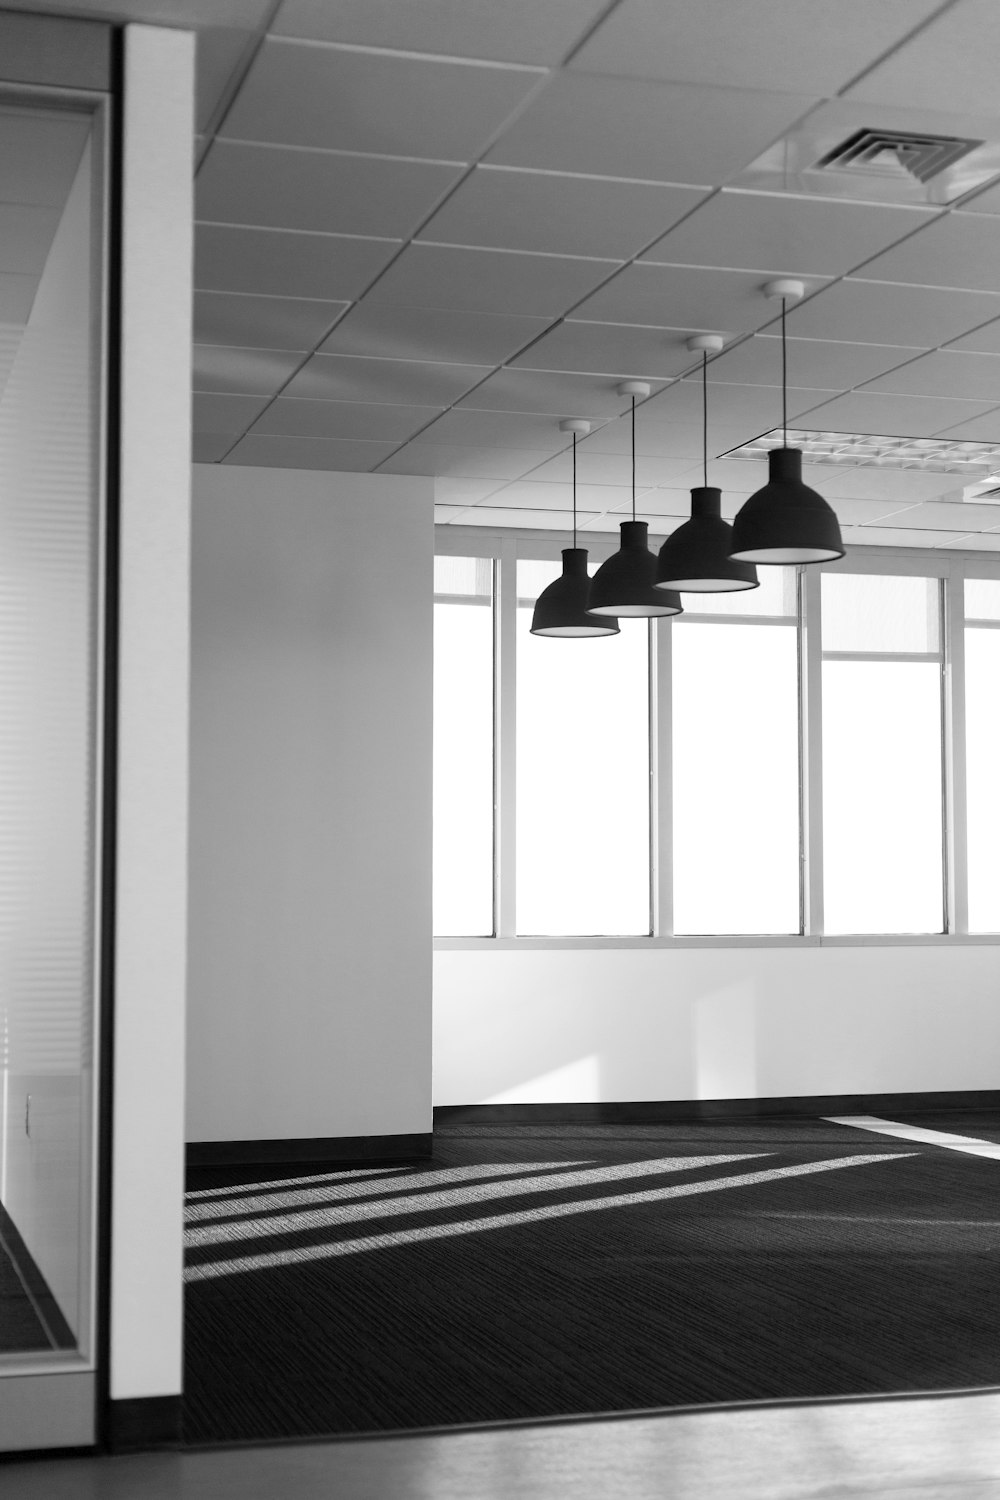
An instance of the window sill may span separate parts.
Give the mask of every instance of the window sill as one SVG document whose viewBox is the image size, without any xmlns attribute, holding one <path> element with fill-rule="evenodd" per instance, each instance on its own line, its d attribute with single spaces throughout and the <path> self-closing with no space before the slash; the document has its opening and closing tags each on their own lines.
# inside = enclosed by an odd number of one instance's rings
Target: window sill
<svg viewBox="0 0 1000 1500">
<path fill-rule="evenodd" d="M 434 951 L 531 951 L 588 950 L 636 950 L 712 948 L 920 947 L 925 946 L 1000 946 L 1000 934 L 974 934 L 938 933 L 929 934 L 785 935 L 651 936 L 537 937 L 435 937 L 433 943 Z"/>
</svg>

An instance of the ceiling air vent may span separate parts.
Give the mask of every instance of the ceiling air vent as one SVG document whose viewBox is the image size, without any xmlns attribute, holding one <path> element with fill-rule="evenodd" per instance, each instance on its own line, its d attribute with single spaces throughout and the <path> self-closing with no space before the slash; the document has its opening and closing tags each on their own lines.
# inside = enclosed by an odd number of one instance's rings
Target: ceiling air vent
<svg viewBox="0 0 1000 1500">
<path fill-rule="evenodd" d="M 911 178 L 924 184 L 958 160 L 984 143 L 977 139 L 874 128 L 861 128 L 817 161 L 815 169 L 858 174 Z"/>
</svg>

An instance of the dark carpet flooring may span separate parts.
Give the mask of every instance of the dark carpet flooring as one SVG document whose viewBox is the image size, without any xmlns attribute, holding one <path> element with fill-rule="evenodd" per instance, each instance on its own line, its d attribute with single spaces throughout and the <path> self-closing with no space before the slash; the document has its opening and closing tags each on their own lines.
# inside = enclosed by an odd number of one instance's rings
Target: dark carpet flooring
<svg viewBox="0 0 1000 1500">
<path fill-rule="evenodd" d="M 190 1184 L 184 1436 L 191 1444 L 381 1430 L 726 1401 L 910 1391 L 1000 1384 L 1000 1163 L 820 1122 L 783 1121 L 636 1127 L 451 1127 L 437 1132 L 432 1163 L 369 1170 L 199 1169 Z"/>
</svg>

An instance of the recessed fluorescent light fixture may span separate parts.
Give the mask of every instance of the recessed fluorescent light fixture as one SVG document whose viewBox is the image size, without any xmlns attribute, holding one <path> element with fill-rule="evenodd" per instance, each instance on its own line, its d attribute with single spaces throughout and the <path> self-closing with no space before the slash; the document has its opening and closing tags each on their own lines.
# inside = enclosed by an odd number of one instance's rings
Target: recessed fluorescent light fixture
<svg viewBox="0 0 1000 1500">
<path fill-rule="evenodd" d="M 962 498 L 966 500 L 992 498 L 986 493 L 995 487 L 1000 500 L 1000 443 L 977 442 L 788 429 L 787 444 L 802 450 L 806 463 L 953 474 L 966 480 Z M 782 429 L 775 429 L 721 456 L 725 458 L 765 459 L 771 450 L 785 445 Z"/>
</svg>

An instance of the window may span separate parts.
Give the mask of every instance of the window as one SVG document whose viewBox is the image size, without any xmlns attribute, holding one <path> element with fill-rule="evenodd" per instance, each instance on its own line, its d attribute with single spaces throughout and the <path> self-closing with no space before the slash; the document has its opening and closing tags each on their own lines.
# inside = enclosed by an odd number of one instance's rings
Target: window
<svg viewBox="0 0 1000 1500">
<path fill-rule="evenodd" d="M 997 751 L 1000 735 L 1000 580 L 968 579 L 965 583 L 965 719 L 969 929 L 973 932 L 1000 932 L 1000 862 L 996 853 L 1000 847 L 1000 778 L 997 774 Z"/>
<path fill-rule="evenodd" d="M 679 934 L 793 933 L 800 930 L 799 730 L 796 577 L 791 568 L 761 568 L 761 586 L 752 592 L 685 596 L 685 614 L 671 624 L 673 899 L 673 930 Z"/>
<path fill-rule="evenodd" d="M 516 928 L 519 933 L 544 935 L 641 934 L 650 932 L 649 869 L 649 633 L 646 621 L 623 621 L 620 635 L 575 641 L 534 636 L 530 633 L 532 608 L 539 592 L 559 575 L 559 564 L 521 560 L 517 565 Z"/>
<path fill-rule="evenodd" d="M 435 562 L 434 649 L 434 750 L 433 929 L 436 935 L 479 936 L 493 933 L 494 677 L 493 561 L 469 557 L 436 557 Z"/>
<path fill-rule="evenodd" d="M 684 596 L 684 614 L 657 622 L 624 621 L 618 636 L 583 640 L 538 638 L 529 633 L 537 594 L 558 575 L 557 548 L 547 536 L 481 533 L 450 527 L 440 542 L 460 554 L 437 558 L 435 620 L 435 932 L 446 939 L 696 942 L 893 940 L 898 937 L 1000 936 L 1000 779 L 994 770 L 1000 727 L 1000 561 L 967 554 L 858 553 L 830 569 L 760 568 L 760 588 L 744 593 Z M 615 545 L 609 537 L 590 537 L 592 570 Z"/>
<path fill-rule="evenodd" d="M 936 578 L 837 573 L 822 575 L 823 663 L 823 742 L 822 746 L 825 932 L 830 933 L 929 933 L 943 930 L 942 707 L 939 582 Z"/>
</svg>

